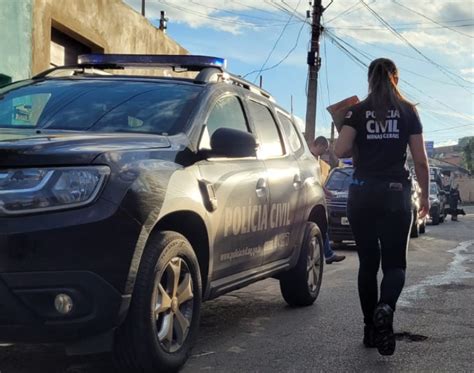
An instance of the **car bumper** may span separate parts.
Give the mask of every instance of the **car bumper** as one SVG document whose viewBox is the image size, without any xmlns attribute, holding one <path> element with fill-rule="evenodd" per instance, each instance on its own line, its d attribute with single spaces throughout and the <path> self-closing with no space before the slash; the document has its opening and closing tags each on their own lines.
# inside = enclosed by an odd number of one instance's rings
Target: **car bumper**
<svg viewBox="0 0 474 373">
<path fill-rule="evenodd" d="M 15 217 L 0 217 L 0 273 L 23 272 L 68 271 L 87 271 L 95 273 L 113 286 L 120 292 L 124 291 L 130 268 L 131 261 L 141 229 L 140 225 L 115 205 L 105 200 L 99 200 L 94 205 L 84 208 L 48 214 L 43 214 Z"/>
<path fill-rule="evenodd" d="M 0 342 L 59 342 L 93 336 L 112 329 L 122 321 L 127 310 L 130 297 L 124 290 L 129 276 L 131 259 L 142 227 L 116 205 L 104 200 L 100 200 L 85 208 L 46 214 L 0 218 Z M 55 309 L 54 301 L 58 294 L 67 294 L 73 301 L 72 311 L 64 316 Z"/>
<path fill-rule="evenodd" d="M 82 271 L 71 271 L 61 272 L 32 272 L 0 274 L 0 342 L 4 343 L 33 342 L 61 342 L 74 341 L 86 337 L 98 335 L 114 328 L 121 323 L 129 303 L 130 297 L 122 296 L 119 292 L 103 279 L 94 273 Z M 58 311 L 55 306 L 55 299 L 58 294 L 67 294 L 72 300 L 72 307 L 69 313 L 63 314 Z"/>
<path fill-rule="evenodd" d="M 343 221 L 347 223 L 346 201 L 328 204 L 329 238 L 333 241 L 354 241 L 353 233 L 349 224 L 342 224 Z"/>
</svg>

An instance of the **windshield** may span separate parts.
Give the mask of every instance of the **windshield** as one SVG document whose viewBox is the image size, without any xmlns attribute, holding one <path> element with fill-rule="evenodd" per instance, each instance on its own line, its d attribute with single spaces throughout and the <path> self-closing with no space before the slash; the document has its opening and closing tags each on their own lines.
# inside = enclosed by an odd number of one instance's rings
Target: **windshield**
<svg viewBox="0 0 474 373">
<path fill-rule="evenodd" d="M 25 128 L 112 132 L 135 132 L 173 135 L 183 131 L 187 119 L 197 97 L 203 87 L 177 83 L 149 82 L 112 79 L 53 79 L 41 81 L 31 81 L 14 84 L 0 90 L 0 128 Z"/>
<path fill-rule="evenodd" d="M 328 180 L 326 184 L 326 188 L 332 191 L 347 191 L 352 181 L 353 168 L 346 168 L 342 169 L 337 169 L 333 171 Z"/>
</svg>

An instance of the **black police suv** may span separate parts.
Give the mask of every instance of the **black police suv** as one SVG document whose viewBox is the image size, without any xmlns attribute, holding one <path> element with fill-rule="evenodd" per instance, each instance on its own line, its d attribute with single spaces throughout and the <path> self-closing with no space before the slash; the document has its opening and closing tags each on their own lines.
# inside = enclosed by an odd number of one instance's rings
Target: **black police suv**
<svg viewBox="0 0 474 373">
<path fill-rule="evenodd" d="M 197 335 L 201 302 L 268 277 L 278 277 L 284 299 L 292 306 L 310 306 L 318 297 L 322 276 L 322 241 L 327 229 L 325 199 L 317 166 L 291 116 L 265 91 L 225 71 L 225 60 L 202 56 L 84 55 L 76 66 L 54 68 L 26 81 L 16 82 L 0 90 L 0 343 L 62 342 L 73 353 L 88 353 L 113 349 L 118 363 L 128 371 L 174 371 L 184 364 Z M 129 68 L 170 69 L 175 77 L 134 76 L 119 74 Z M 176 77 L 183 70 L 187 77 Z"/>
</svg>

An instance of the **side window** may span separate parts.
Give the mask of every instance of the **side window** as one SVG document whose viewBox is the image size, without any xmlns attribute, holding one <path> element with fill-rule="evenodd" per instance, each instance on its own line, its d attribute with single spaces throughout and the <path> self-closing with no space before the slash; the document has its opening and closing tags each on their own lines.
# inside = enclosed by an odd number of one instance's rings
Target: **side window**
<svg viewBox="0 0 474 373">
<path fill-rule="evenodd" d="M 281 123 L 283 127 L 285 135 L 288 138 L 290 147 L 293 152 L 297 152 L 303 145 L 294 125 L 289 118 L 284 115 L 278 112 L 278 116 Z"/>
<path fill-rule="evenodd" d="M 253 101 L 249 101 L 249 110 L 256 128 L 257 135 L 260 141 L 260 146 L 258 152 L 260 157 L 272 157 L 284 155 L 284 152 L 280 136 L 277 126 L 269 108 Z"/>
<path fill-rule="evenodd" d="M 227 96 L 218 100 L 212 109 L 208 117 L 206 129 L 203 134 L 200 146 L 202 148 L 210 148 L 210 138 L 215 131 L 219 128 L 230 128 L 248 132 L 247 120 L 244 114 L 241 102 L 236 96 Z"/>
</svg>

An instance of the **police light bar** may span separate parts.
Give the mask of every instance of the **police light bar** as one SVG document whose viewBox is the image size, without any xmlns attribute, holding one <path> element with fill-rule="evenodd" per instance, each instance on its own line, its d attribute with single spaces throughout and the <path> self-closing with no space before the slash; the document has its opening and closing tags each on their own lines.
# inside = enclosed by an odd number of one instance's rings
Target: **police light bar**
<svg viewBox="0 0 474 373">
<path fill-rule="evenodd" d="M 164 67 L 183 68 L 192 71 L 199 71 L 207 67 L 211 67 L 218 68 L 222 70 L 226 69 L 226 60 L 218 57 L 193 55 L 151 55 L 117 54 L 87 54 L 78 56 L 78 64 L 90 66 L 115 66 L 123 68 L 130 67 L 140 67 L 144 68 L 153 67 Z"/>
</svg>

